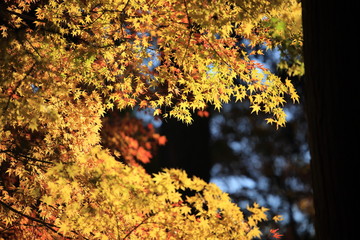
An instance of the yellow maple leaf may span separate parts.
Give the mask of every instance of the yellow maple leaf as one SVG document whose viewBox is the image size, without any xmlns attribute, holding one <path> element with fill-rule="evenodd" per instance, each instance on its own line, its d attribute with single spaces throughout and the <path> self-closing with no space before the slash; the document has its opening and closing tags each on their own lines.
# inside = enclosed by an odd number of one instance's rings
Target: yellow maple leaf
<svg viewBox="0 0 360 240">
<path fill-rule="evenodd" d="M 254 27 L 254 25 L 252 23 L 248 22 L 247 23 L 243 23 L 242 28 L 243 35 L 246 37 L 248 37 L 252 34 L 252 30 Z"/>
<path fill-rule="evenodd" d="M 259 105 L 255 104 L 249 107 L 253 109 L 252 110 L 251 113 L 255 112 L 257 115 L 258 113 L 261 109 L 261 107 Z"/>
<path fill-rule="evenodd" d="M 162 113 L 161 109 L 155 109 L 153 115 L 156 116 L 161 114 Z"/>
</svg>

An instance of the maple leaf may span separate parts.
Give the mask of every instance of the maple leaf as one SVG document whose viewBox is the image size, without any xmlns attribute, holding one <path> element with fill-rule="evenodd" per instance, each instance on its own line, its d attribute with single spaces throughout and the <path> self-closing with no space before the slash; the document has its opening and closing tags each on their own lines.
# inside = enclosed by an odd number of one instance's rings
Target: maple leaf
<svg viewBox="0 0 360 240">
<path fill-rule="evenodd" d="M 273 219 L 275 222 L 282 221 L 283 219 L 284 218 L 280 215 L 276 215 L 278 216 L 274 216 Z"/>
<path fill-rule="evenodd" d="M 252 109 L 251 113 L 255 112 L 257 115 L 258 113 L 261 109 L 261 107 L 260 106 L 255 104 L 255 105 L 250 106 L 251 109 L 252 107 Z"/>
<path fill-rule="evenodd" d="M 255 26 L 251 23 L 244 23 L 243 26 L 243 33 L 245 37 L 247 37 L 251 35 L 252 33 L 252 31 L 254 27 Z"/>
<path fill-rule="evenodd" d="M 283 235 L 278 233 L 278 230 L 280 229 L 271 229 L 269 230 L 272 235 L 271 236 L 276 239 L 280 239 Z"/>
<path fill-rule="evenodd" d="M 154 113 L 152 114 L 155 116 L 160 115 L 162 111 L 160 110 L 162 109 L 155 109 Z"/>
<path fill-rule="evenodd" d="M 144 163 L 149 163 L 151 158 L 152 158 L 152 154 L 148 151 L 142 147 L 139 147 L 137 150 L 136 157 L 138 160 Z"/>
</svg>

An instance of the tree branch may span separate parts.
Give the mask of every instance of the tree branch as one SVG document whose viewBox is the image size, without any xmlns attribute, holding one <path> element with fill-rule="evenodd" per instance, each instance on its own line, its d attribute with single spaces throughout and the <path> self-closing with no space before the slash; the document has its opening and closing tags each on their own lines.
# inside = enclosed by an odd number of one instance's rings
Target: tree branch
<svg viewBox="0 0 360 240">
<path fill-rule="evenodd" d="M 1 205 L 11 211 L 16 213 L 17 214 L 30 220 L 35 222 L 39 223 L 53 232 L 56 233 L 61 236 L 64 237 L 64 235 L 63 235 L 54 229 L 52 228 L 54 227 L 58 228 L 57 226 L 43 221 L 43 220 L 38 219 L 25 214 L 15 209 L 4 202 L 0 200 L 0 205 Z"/>
<path fill-rule="evenodd" d="M 11 99 L 13 95 L 20 86 L 22 82 L 23 81 L 28 77 L 33 70 L 35 66 L 35 63 L 34 63 L 23 78 L 19 81 L 18 82 L 14 89 L 13 90 L 12 94 L 9 95 L 8 100 L 6 105 L 3 109 L 3 114 L 5 114 L 10 104 Z"/>
<path fill-rule="evenodd" d="M 55 163 L 47 161 L 34 158 L 18 153 L 17 154 L 18 156 L 26 159 L 31 161 L 44 163 L 53 165 Z M 12 155 L 10 151 L 0 151 L 0 153 L 4 153 L 11 157 L 16 158 L 17 158 L 17 156 L 13 154 Z"/>
<path fill-rule="evenodd" d="M 35 17 L 30 16 L 22 13 L 18 13 L 7 9 L 5 11 L 9 13 L 17 16 L 25 20 L 28 20 L 42 22 L 47 23 L 47 21 L 40 19 L 39 19 Z"/>
</svg>

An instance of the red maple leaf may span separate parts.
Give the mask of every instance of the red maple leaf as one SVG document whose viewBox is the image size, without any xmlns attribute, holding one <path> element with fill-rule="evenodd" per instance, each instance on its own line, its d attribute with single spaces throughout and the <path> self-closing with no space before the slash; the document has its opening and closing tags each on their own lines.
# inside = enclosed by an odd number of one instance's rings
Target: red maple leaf
<svg viewBox="0 0 360 240">
<path fill-rule="evenodd" d="M 278 233 L 278 230 L 280 229 L 270 229 L 270 233 L 271 233 L 273 238 L 278 239 L 280 239 L 283 235 Z"/>
</svg>

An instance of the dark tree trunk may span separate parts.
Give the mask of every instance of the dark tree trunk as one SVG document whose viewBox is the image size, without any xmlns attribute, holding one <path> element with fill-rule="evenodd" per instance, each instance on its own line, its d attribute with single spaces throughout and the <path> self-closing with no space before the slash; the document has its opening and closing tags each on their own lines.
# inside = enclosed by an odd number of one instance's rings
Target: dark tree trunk
<svg viewBox="0 0 360 240">
<path fill-rule="evenodd" d="M 348 240 L 359 239 L 358 226 L 359 211 L 358 186 L 359 153 L 358 146 L 359 122 L 357 118 L 357 112 L 359 108 L 359 97 L 354 98 L 356 93 L 360 95 L 358 85 L 354 80 L 359 78 L 355 64 L 354 57 L 359 57 L 351 52 L 358 47 L 358 42 L 355 41 L 358 27 L 353 27 L 354 23 L 353 19 L 358 9 L 353 2 L 303 0 L 303 7 L 304 46 L 305 68 L 305 107 L 309 130 L 309 143 L 311 154 L 311 161 L 315 207 L 316 214 L 315 227 L 318 240 Z"/>
<path fill-rule="evenodd" d="M 168 141 L 164 147 L 160 150 L 159 163 L 160 167 L 175 168 L 180 168 L 186 171 L 189 176 L 196 176 L 206 181 L 210 180 L 211 159 L 210 158 L 209 140 L 210 136 L 209 127 L 209 118 L 201 118 L 197 116 L 193 116 L 195 121 L 191 125 L 187 125 L 175 119 L 170 119 L 164 122 L 161 128 L 161 134 L 166 136 Z"/>
</svg>

